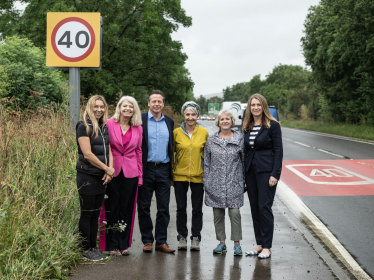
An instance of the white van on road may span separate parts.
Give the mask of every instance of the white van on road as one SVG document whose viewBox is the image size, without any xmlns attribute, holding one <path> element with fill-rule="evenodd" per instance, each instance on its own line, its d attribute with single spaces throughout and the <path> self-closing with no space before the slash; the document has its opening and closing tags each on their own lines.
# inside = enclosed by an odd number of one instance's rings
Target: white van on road
<svg viewBox="0 0 374 280">
<path fill-rule="evenodd" d="M 238 127 L 236 128 L 241 129 L 242 125 L 242 121 L 244 108 L 243 108 L 242 104 L 245 104 L 245 106 L 248 104 L 244 103 L 240 103 L 240 101 L 226 101 L 221 103 L 221 106 L 220 110 L 229 110 L 232 114 L 235 119 L 235 126 L 233 127 Z"/>
</svg>

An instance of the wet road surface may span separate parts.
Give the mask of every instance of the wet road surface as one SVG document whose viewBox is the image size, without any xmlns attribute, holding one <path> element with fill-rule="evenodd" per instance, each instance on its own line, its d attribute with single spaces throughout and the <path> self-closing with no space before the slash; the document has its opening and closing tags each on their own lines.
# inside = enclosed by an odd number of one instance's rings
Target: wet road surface
<svg viewBox="0 0 374 280">
<path fill-rule="evenodd" d="M 202 233 L 201 252 L 177 251 L 173 254 L 168 254 L 161 252 L 143 253 L 141 239 L 136 219 L 132 246 L 130 249 L 131 255 L 127 257 L 120 256 L 99 264 L 79 265 L 74 276 L 68 279 L 75 280 L 110 279 L 114 280 L 119 279 L 201 279 L 261 279 L 265 280 L 276 279 L 337 279 L 334 273 L 324 262 L 315 251 L 312 245 L 306 241 L 303 235 L 290 218 L 286 208 L 280 200 L 277 199 L 273 207 L 276 225 L 271 259 L 264 260 L 248 256 L 233 256 L 233 241 L 227 240 L 227 253 L 222 255 L 215 255 L 211 253 L 218 243 L 215 237 L 212 209 L 204 205 L 203 211 L 204 215 L 204 223 Z M 241 209 L 243 234 L 242 247 L 243 251 L 252 250 L 255 243 L 249 205 L 247 196 L 245 198 L 245 204 Z M 171 219 L 168 232 L 168 242 L 170 247 L 177 249 L 176 214 L 176 205 L 173 191 L 172 190 L 170 207 Z M 226 236 L 230 238 L 230 226 L 228 217 L 226 214 Z M 156 211 L 155 202 L 152 202 L 152 211 L 154 219 Z M 192 213 L 190 207 L 188 213 Z"/>
<path fill-rule="evenodd" d="M 327 181 L 327 184 L 309 184 L 296 176 L 289 176 L 289 171 L 284 167 L 290 164 L 317 164 L 343 167 L 345 171 L 365 176 L 372 180 L 374 179 L 374 141 L 360 142 L 350 138 L 320 133 L 286 128 L 282 128 L 282 132 L 284 152 L 284 158 L 282 176 L 281 180 L 287 184 L 325 225 L 366 272 L 373 277 L 374 273 L 374 242 L 371 242 L 374 230 L 374 184 L 354 185 L 328 185 L 332 182 L 344 181 L 344 173 L 334 177 L 334 173 L 319 172 L 313 177 L 305 173 L 312 180 L 317 180 Z M 347 181 L 357 176 L 350 174 L 346 174 Z M 325 166 L 318 169 L 323 171 L 329 168 Z M 361 180 L 359 177 L 354 180 Z"/>
</svg>

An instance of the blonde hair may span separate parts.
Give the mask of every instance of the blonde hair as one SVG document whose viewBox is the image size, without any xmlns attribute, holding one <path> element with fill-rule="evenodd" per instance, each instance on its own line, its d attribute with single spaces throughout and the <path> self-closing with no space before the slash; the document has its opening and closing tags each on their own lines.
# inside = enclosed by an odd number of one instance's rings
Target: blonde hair
<svg viewBox="0 0 374 280">
<path fill-rule="evenodd" d="M 93 129 L 92 132 L 93 132 L 91 136 L 92 137 L 96 138 L 98 135 L 99 123 L 96 118 L 93 111 L 96 104 L 96 101 L 102 101 L 104 104 L 104 112 L 102 117 L 100 118 L 101 122 L 101 126 L 107 125 L 106 124 L 108 116 L 108 106 L 106 102 L 104 97 L 100 95 L 95 95 L 91 97 L 90 97 L 88 101 L 87 100 L 86 108 L 83 114 L 83 121 L 86 128 L 87 135 L 89 135 L 89 125 L 88 121 L 89 119 L 92 124 Z"/>
<path fill-rule="evenodd" d="M 232 126 L 231 126 L 232 128 L 235 124 L 235 119 L 232 113 L 228 110 L 221 110 L 218 114 L 215 121 L 215 124 L 218 128 L 219 126 L 219 122 L 222 115 L 224 114 L 230 117 L 230 118 L 232 122 Z"/>
<path fill-rule="evenodd" d="M 247 105 L 246 113 L 243 122 L 243 131 L 247 131 L 253 129 L 254 123 L 254 118 L 251 112 L 251 102 L 254 98 L 255 99 L 259 100 L 261 104 L 263 110 L 261 124 L 266 129 L 270 128 L 270 121 L 272 120 L 278 122 L 271 114 L 269 110 L 268 104 L 264 96 L 258 93 L 254 93 L 249 99 Z"/>
<path fill-rule="evenodd" d="M 120 120 L 121 111 L 120 107 L 121 107 L 123 102 L 126 101 L 127 101 L 132 104 L 134 108 L 133 115 L 130 119 L 129 124 L 132 126 L 138 126 L 142 125 L 142 122 L 140 110 L 137 102 L 133 97 L 129 96 L 123 96 L 119 101 L 117 104 L 115 112 L 113 116 L 111 117 L 116 121 L 114 122 L 119 122 Z"/>
</svg>

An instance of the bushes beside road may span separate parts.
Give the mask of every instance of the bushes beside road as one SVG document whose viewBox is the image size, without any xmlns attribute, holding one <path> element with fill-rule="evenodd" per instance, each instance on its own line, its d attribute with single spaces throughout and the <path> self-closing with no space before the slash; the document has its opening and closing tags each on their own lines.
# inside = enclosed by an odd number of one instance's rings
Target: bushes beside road
<svg viewBox="0 0 374 280">
<path fill-rule="evenodd" d="M 26 113 L 10 113 L 0 107 L 0 227 L 0 279 L 65 279 L 69 269 L 80 260 L 78 231 L 77 226 L 79 215 L 79 203 L 76 192 L 75 179 L 76 148 L 75 139 L 69 130 L 69 121 L 67 115 L 55 108 L 41 109 Z"/>
<path fill-rule="evenodd" d="M 308 130 L 333 134 L 349 137 L 368 140 L 374 140 L 374 127 L 369 125 L 340 124 L 338 123 L 329 123 L 320 121 L 292 120 L 286 120 L 281 117 L 281 126 L 286 127 L 295 128 Z"/>
</svg>

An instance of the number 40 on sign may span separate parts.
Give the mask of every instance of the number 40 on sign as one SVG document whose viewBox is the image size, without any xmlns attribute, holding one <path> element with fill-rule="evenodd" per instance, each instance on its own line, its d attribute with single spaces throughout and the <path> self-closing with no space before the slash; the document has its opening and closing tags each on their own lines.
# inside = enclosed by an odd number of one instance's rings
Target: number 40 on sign
<svg viewBox="0 0 374 280">
<path fill-rule="evenodd" d="M 100 13 L 47 13 L 47 55 L 46 64 L 50 67 L 100 67 L 100 38 L 101 34 L 100 23 Z"/>
</svg>

